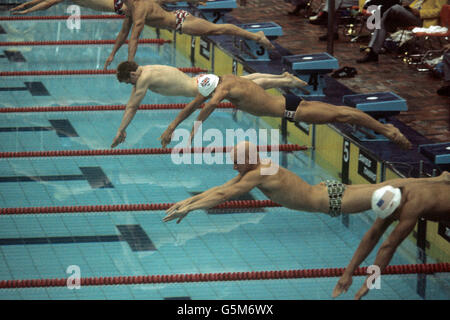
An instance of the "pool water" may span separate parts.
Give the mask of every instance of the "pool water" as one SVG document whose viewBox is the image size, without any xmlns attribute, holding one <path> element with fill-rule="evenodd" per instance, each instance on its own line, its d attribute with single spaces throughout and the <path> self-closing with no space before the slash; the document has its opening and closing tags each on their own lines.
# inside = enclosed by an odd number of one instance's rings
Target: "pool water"
<svg viewBox="0 0 450 320">
<path fill-rule="evenodd" d="M 68 278 L 68 266 L 78 266 L 82 277 L 207 273 L 346 267 L 362 237 L 373 221 L 372 211 L 350 216 L 348 228 L 338 218 L 280 208 L 215 212 L 195 211 L 179 224 L 174 222 L 162 223 L 165 211 L 13 215 L 0 215 L 0 280 L 21 279 Z M 174 164 L 170 155 L 125 155 L 117 156 L 0 158 L 0 204 L 1 208 L 156 203 L 173 203 L 226 182 L 237 174 L 230 164 Z M 238 281 L 149 285 L 87 286 L 72 290 L 65 287 L 14 289 L 0 289 L 0 299 L 325 299 L 329 299 L 338 278 Z M 109 149 L 122 117 L 123 111 L 93 111 L 82 112 L 4 113 L 0 118 L 0 152 Z M 113 74 L 87 76 L 20 76 L 0 78 L 0 107 L 60 106 L 126 104 L 132 86 L 119 83 Z M 4 57 L 0 61 L 1 71 L 101 69 L 113 46 L 50 46 L 2 47 L 3 51 L 19 51 L 23 61 L 11 61 Z M 67 30 L 64 21 L 0 21 L 5 34 L 0 34 L 0 41 L 17 41 L 114 39 L 121 26 L 121 20 L 86 20 L 79 31 Z M 177 110 L 140 110 L 127 130 L 127 141 L 118 148 L 156 148 L 161 146 L 157 139 L 177 114 Z M 423 299 L 417 293 L 417 275 L 387 275 L 382 277 L 381 289 L 371 291 L 366 299 Z M 214 128 L 224 133 L 226 129 L 268 128 L 256 117 L 227 110 L 216 110 L 203 125 L 204 130 Z M 309 183 L 314 184 L 332 177 L 313 162 L 312 151 L 287 153 L 282 164 Z M 170 45 L 139 45 L 136 61 L 141 64 L 166 64 L 178 67 L 191 67 L 190 62 L 178 54 Z M 450 278 L 445 273 L 427 277 L 426 299 L 450 299 Z M 414 246 L 406 241 L 396 253 L 391 265 L 417 263 Z M 142 104 L 187 103 L 191 99 L 182 97 L 164 97 L 149 91 Z M 141 247 L 123 239 L 124 230 L 133 230 L 147 237 L 146 245 Z M 363 283 L 364 277 L 355 277 L 352 287 L 340 299 L 351 299 Z M 126 45 L 117 54 L 111 68 L 127 58 Z M 267 198 L 258 190 L 253 190 L 244 198 L 262 200 Z M 198 112 L 196 112 L 179 127 L 189 131 Z M 66 5 L 50 9 L 44 14 L 64 14 Z M 378 245 L 362 265 L 372 265 Z M 111 236 L 116 241 L 102 241 L 102 236 Z M 64 126 L 65 134 L 55 129 L 58 124 Z M 83 8 L 81 14 L 99 14 Z M 94 183 L 86 172 L 94 172 Z"/>
</svg>

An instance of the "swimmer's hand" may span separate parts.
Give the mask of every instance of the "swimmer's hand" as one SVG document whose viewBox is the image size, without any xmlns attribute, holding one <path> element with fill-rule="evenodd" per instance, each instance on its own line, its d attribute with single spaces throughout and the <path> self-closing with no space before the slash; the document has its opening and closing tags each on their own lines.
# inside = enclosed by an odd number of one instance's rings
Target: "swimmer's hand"
<svg viewBox="0 0 450 320">
<path fill-rule="evenodd" d="M 359 290 L 355 295 L 354 299 L 357 300 L 359 300 L 368 293 L 369 290 L 367 282 L 365 281 L 361 288 Z"/>
<path fill-rule="evenodd" d="M 351 286 L 352 282 L 352 277 L 351 275 L 349 276 L 344 273 L 339 280 L 334 289 L 332 295 L 333 298 L 335 298 L 344 292 L 347 292 L 348 288 Z"/>
<path fill-rule="evenodd" d="M 126 131 L 120 131 L 122 132 L 118 132 L 111 145 L 111 148 L 113 148 L 115 147 L 121 143 L 125 141 L 126 137 Z"/>
<path fill-rule="evenodd" d="M 107 59 L 104 66 L 104 70 L 107 70 L 107 67 L 111 64 L 114 59 L 114 55 L 110 55 Z"/>
<path fill-rule="evenodd" d="M 159 139 L 163 148 L 167 148 L 166 147 L 171 141 L 172 136 L 174 131 L 168 128 L 163 133 L 158 139 L 158 141 Z"/>
<path fill-rule="evenodd" d="M 28 13 L 28 10 L 21 10 L 29 6 L 31 4 L 28 2 L 26 2 L 9 10 L 14 15 L 24 14 Z"/>
<path fill-rule="evenodd" d="M 177 223 L 177 224 L 181 222 L 181 221 L 190 211 L 187 204 L 183 201 L 181 202 L 176 204 L 170 208 L 166 211 L 166 217 L 163 218 L 163 222 L 167 222 L 178 218 Z"/>
</svg>

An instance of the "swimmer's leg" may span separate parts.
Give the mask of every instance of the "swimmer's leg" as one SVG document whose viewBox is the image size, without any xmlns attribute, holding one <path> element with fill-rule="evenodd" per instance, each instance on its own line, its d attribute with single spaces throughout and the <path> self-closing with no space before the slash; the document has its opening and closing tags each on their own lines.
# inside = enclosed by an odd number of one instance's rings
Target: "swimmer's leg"
<svg viewBox="0 0 450 320">
<path fill-rule="evenodd" d="M 298 107 L 295 116 L 295 121 L 303 121 L 308 123 L 319 124 L 331 123 L 335 122 L 352 124 L 357 125 L 371 129 L 380 134 L 384 135 L 395 143 L 406 149 L 410 148 L 411 144 L 405 136 L 395 127 L 391 124 L 384 124 L 371 117 L 371 116 L 355 108 L 344 106 L 338 106 L 316 101 L 307 101 L 303 100 Z"/>
<path fill-rule="evenodd" d="M 300 79 L 287 72 L 282 73 L 284 74 L 278 75 L 259 73 L 250 74 L 242 77 L 251 80 L 263 88 L 263 89 L 278 88 L 282 87 L 297 88 L 303 87 L 307 85 L 307 83 Z"/>
<path fill-rule="evenodd" d="M 41 10 L 45 10 L 49 8 L 58 3 L 62 2 L 64 0 L 33 0 L 28 2 L 27 2 L 20 5 L 11 9 L 10 11 L 11 11 L 13 15 L 26 14 L 32 12 Z M 21 9 L 27 8 L 29 9 L 27 9 L 23 10 Z"/>
<path fill-rule="evenodd" d="M 275 48 L 267 38 L 262 31 L 254 33 L 247 31 L 232 24 L 215 24 L 201 18 L 198 18 L 192 15 L 188 15 L 185 19 L 182 26 L 182 32 L 191 35 L 233 35 L 238 36 L 255 41 L 259 43 L 263 46 L 269 49 L 273 49 Z"/>
</svg>

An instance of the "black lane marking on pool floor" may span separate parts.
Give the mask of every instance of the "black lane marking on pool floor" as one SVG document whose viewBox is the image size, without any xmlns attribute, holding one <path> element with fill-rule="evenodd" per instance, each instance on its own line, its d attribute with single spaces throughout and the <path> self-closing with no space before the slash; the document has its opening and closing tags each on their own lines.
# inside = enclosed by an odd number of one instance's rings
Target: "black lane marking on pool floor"
<svg viewBox="0 0 450 320">
<path fill-rule="evenodd" d="M 32 96 L 50 96 L 50 94 L 42 82 L 24 82 L 25 87 L 0 87 L 0 91 L 28 91 L 30 92 Z"/>
<path fill-rule="evenodd" d="M 6 32 L 2 26 L 1 24 L 0 26 L 0 34 L 6 34 Z"/>
<path fill-rule="evenodd" d="M 4 177 L 0 177 L 0 183 L 15 182 L 30 182 L 53 181 L 69 181 L 86 180 L 93 189 L 102 188 L 114 188 L 114 187 L 109 179 L 100 167 L 78 167 L 83 174 L 77 175 L 58 175 L 36 176 L 22 176 Z"/>
<path fill-rule="evenodd" d="M 120 242 L 124 241 L 128 243 L 132 251 L 153 251 L 157 250 L 153 243 L 140 225 L 116 225 L 121 235 L 108 235 L 86 236 L 72 236 L 50 237 L 17 238 L 6 238 L 0 239 L 0 245 L 6 246 L 7 245 L 22 245 L 45 244 L 72 244 L 81 243 L 114 242 Z"/>
<path fill-rule="evenodd" d="M 56 120 L 48 120 L 52 126 L 45 126 L 23 127 L 0 127 L 0 132 L 26 132 L 51 131 L 55 131 L 58 136 L 63 138 L 70 137 L 80 137 L 68 119 L 58 119 Z"/>
<path fill-rule="evenodd" d="M 208 209 L 205 211 L 209 214 L 225 214 L 246 213 L 255 213 L 255 212 L 259 213 L 266 212 L 264 208 L 232 208 L 228 209 L 226 208 L 224 209 Z M 255 200 L 255 199 L 249 192 L 238 197 L 233 197 L 230 199 L 227 200 L 229 201 L 244 200 Z M 203 192 L 197 192 L 193 191 L 195 192 L 190 192 L 191 195 L 194 196 L 199 194 Z"/>
<path fill-rule="evenodd" d="M 4 54 L 2 55 L 0 55 L 0 58 L 7 58 L 9 62 L 26 62 L 26 60 L 20 51 L 17 51 L 3 50 Z"/>
</svg>

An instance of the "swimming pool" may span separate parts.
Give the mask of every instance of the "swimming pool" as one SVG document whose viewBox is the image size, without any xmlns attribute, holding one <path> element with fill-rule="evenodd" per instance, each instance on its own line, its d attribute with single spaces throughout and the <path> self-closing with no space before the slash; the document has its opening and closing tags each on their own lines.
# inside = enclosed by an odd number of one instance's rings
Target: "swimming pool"
<svg viewBox="0 0 450 320">
<path fill-rule="evenodd" d="M 210 273 L 343 267 L 347 265 L 373 218 L 370 212 L 350 217 L 349 227 L 326 215 L 301 212 L 280 208 L 263 208 L 192 213 L 180 224 L 162 222 L 164 211 L 89 212 L 62 214 L 0 215 L 0 280 L 23 279 L 68 278 L 68 266 L 78 266 L 82 277 L 98 277 Z M 237 174 L 228 164 L 175 165 L 169 155 L 124 155 L 117 156 L 0 158 L 0 207 L 5 208 L 26 207 L 109 205 L 157 203 L 172 203 L 225 182 Z M 264 280 L 107 286 L 85 286 L 73 290 L 63 287 L 0 289 L 0 299 L 325 299 L 329 299 L 338 279 L 332 277 L 279 280 Z M 89 150 L 108 149 L 122 117 L 122 111 L 90 111 L 86 112 L 58 112 L 6 113 L 0 119 L 0 152 L 62 150 Z M 1 77 L 0 108 L 12 107 L 126 104 L 132 87 L 118 82 L 114 75 L 54 77 L 43 76 Z M 2 71 L 87 69 L 102 68 L 112 46 L 30 47 L 2 48 L 2 50 L 19 51 L 25 62 L 15 62 L 4 57 L 0 62 Z M 120 20 L 106 21 L 83 21 L 79 32 L 67 30 L 63 22 L 47 21 L 19 21 L 0 23 L 5 33 L 0 35 L 0 41 L 14 41 L 88 39 L 113 39 L 120 28 Z M 140 110 L 127 131 L 127 140 L 120 148 L 156 148 L 161 146 L 157 139 L 178 112 L 173 110 Z M 416 292 L 417 275 L 387 275 L 382 278 L 381 289 L 370 292 L 366 299 L 422 299 Z M 204 129 L 215 128 L 223 132 L 227 129 L 267 128 L 264 122 L 252 116 L 227 110 L 216 110 L 204 125 Z M 139 45 L 136 61 L 142 64 L 167 64 L 179 67 L 190 67 L 190 62 L 167 45 Z M 312 151 L 287 153 L 285 166 L 313 185 L 331 176 L 312 161 Z M 448 299 L 450 295 L 450 279 L 445 273 L 427 277 L 426 299 Z M 395 255 L 390 265 L 416 263 L 414 246 L 405 242 Z M 142 103 L 150 104 L 190 102 L 189 98 L 167 97 L 149 92 Z M 351 299 L 363 283 L 364 277 L 355 277 L 352 287 L 340 299 Z M 266 198 L 259 190 L 253 190 L 245 198 L 261 200 Z M 125 47 L 118 52 L 112 66 L 127 58 Z M 189 130 L 197 113 L 179 126 Z M 377 247 L 364 262 L 369 266 L 374 260 Z M 54 8 L 46 14 L 62 14 L 65 7 Z M 83 9 L 83 14 L 95 13 Z"/>
</svg>

